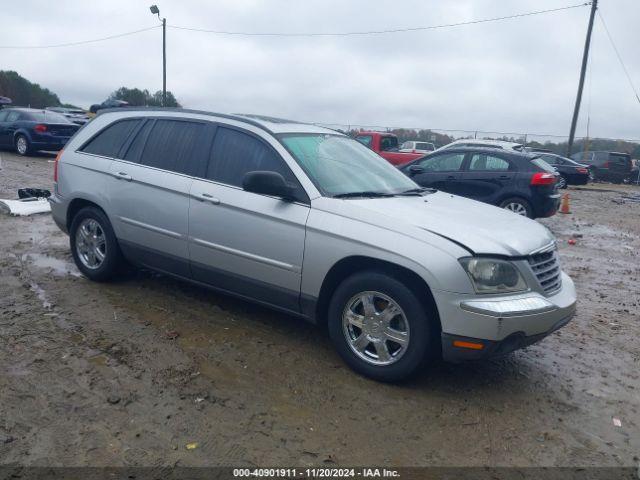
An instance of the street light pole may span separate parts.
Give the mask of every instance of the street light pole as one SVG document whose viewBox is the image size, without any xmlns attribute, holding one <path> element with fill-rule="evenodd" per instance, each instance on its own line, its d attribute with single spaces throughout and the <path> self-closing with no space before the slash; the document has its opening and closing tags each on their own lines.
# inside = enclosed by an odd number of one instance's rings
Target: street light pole
<svg viewBox="0 0 640 480">
<path fill-rule="evenodd" d="M 567 157 L 571 157 L 572 150 L 580 107 L 584 83 L 590 45 L 594 19 L 597 8 L 597 4 L 598 0 L 592 0 L 590 15 L 582 62 L 578 89 L 571 126 L 567 149 Z"/>
<path fill-rule="evenodd" d="M 163 107 L 166 107 L 167 102 L 166 95 L 166 18 L 162 18 L 163 38 Z"/>
<path fill-rule="evenodd" d="M 166 18 L 160 19 L 160 13 L 159 9 L 156 5 L 152 5 L 150 8 L 151 13 L 157 15 L 159 20 L 161 20 L 162 24 L 163 52 L 163 95 L 162 106 L 166 108 Z"/>
</svg>

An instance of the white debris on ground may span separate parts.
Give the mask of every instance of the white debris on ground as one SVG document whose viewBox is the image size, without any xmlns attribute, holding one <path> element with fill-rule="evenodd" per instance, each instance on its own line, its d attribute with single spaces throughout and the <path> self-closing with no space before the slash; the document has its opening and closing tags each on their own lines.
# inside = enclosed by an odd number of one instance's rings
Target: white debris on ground
<svg viewBox="0 0 640 480">
<path fill-rule="evenodd" d="M 49 201 L 45 198 L 40 198 L 36 199 L 28 199 L 16 200 L 0 199 L 0 211 L 16 216 L 26 216 L 41 213 L 47 213 L 51 211 Z"/>
</svg>

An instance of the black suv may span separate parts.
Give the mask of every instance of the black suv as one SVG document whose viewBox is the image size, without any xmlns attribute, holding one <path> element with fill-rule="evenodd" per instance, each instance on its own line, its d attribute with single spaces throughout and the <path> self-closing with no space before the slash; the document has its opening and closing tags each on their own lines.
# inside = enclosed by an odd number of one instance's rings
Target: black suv
<svg viewBox="0 0 640 480">
<path fill-rule="evenodd" d="M 554 216 L 558 208 L 560 200 L 557 184 L 559 176 L 555 169 L 534 154 L 526 154 L 508 150 L 499 150 L 491 148 L 448 148 L 420 158 L 400 167 L 402 171 L 420 185 L 433 188 L 498 206 L 531 218 Z"/>
<path fill-rule="evenodd" d="M 589 166 L 591 180 L 599 180 L 610 181 L 616 183 L 622 183 L 630 178 L 632 168 L 632 164 L 630 155 L 626 153 L 603 151 L 592 151 L 588 152 L 579 152 L 571 155 L 571 159 Z"/>
</svg>

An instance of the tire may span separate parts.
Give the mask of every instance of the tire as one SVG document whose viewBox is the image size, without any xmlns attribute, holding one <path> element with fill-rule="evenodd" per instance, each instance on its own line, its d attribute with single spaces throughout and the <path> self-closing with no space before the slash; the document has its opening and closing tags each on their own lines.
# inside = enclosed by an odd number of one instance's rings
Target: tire
<svg viewBox="0 0 640 480">
<path fill-rule="evenodd" d="M 561 175 L 559 180 L 558 181 L 558 188 L 563 189 L 567 189 L 568 185 L 568 182 L 566 177 L 562 175 Z"/>
<path fill-rule="evenodd" d="M 124 263 L 123 257 L 111 225 L 105 213 L 97 207 L 85 207 L 76 214 L 72 221 L 70 229 L 70 246 L 73 258 L 78 269 L 90 280 L 101 282 L 114 278 L 121 269 Z M 102 260 L 96 250 L 102 253 Z M 87 240 L 81 241 L 84 236 Z"/>
<path fill-rule="evenodd" d="M 499 206 L 502 208 L 509 210 L 515 213 L 529 218 L 533 218 L 533 210 L 530 203 L 526 200 L 522 198 L 518 197 L 511 197 L 502 201 Z"/>
<path fill-rule="evenodd" d="M 424 362 L 427 353 L 434 353 L 436 348 L 431 348 L 435 339 L 434 331 L 435 313 L 425 306 L 404 283 L 384 273 L 375 271 L 365 271 L 353 275 L 347 278 L 338 286 L 331 299 L 328 310 L 328 328 L 330 337 L 336 349 L 344 361 L 355 371 L 372 379 L 385 382 L 397 382 L 411 377 Z M 385 319 L 382 314 L 391 303 L 398 308 Z M 366 315 L 362 298 L 369 298 L 371 310 Z M 361 327 L 356 326 L 347 319 L 352 317 L 356 323 L 360 322 Z M 395 342 L 388 335 L 405 343 Z M 388 354 L 387 358 L 381 352 Z"/>
<path fill-rule="evenodd" d="M 18 134 L 15 139 L 14 143 L 14 147 L 17 154 L 21 156 L 27 156 L 32 153 L 32 149 L 29 141 L 27 137 L 22 134 Z"/>
</svg>

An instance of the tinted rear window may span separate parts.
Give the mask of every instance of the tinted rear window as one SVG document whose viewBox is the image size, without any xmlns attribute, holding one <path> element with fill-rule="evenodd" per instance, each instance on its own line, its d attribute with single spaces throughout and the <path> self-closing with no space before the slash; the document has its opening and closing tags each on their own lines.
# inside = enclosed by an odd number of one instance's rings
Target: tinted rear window
<svg viewBox="0 0 640 480">
<path fill-rule="evenodd" d="M 169 120 L 157 120 L 153 126 L 146 141 L 143 152 L 138 163 L 152 167 L 187 174 L 196 174 L 197 166 L 202 164 L 199 152 L 197 160 L 195 156 L 197 147 L 201 147 L 205 142 L 205 124 L 187 121 Z"/>
<path fill-rule="evenodd" d="M 42 123 L 72 123 L 64 116 L 56 112 L 48 111 L 43 111 L 41 112 L 29 112 L 24 114 L 26 119 Z"/>
<path fill-rule="evenodd" d="M 140 121 L 139 119 L 126 120 L 118 121 L 108 126 L 89 141 L 82 149 L 82 152 L 109 157 L 117 158 L 120 150 L 126 141 Z"/>
<path fill-rule="evenodd" d="M 540 157 L 538 157 L 531 160 L 531 163 L 538 167 L 540 169 L 546 172 L 550 173 L 554 173 L 556 172 L 555 168 L 550 165 Z"/>
</svg>

